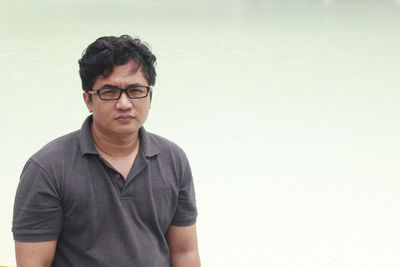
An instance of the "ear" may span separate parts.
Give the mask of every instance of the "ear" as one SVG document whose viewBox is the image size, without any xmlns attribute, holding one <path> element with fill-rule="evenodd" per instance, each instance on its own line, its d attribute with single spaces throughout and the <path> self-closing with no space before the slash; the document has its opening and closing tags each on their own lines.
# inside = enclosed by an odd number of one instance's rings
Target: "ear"
<svg viewBox="0 0 400 267">
<path fill-rule="evenodd" d="M 90 95 L 86 92 L 83 93 L 83 98 L 89 112 L 91 113 L 92 111 L 92 103 L 90 97 Z"/>
<path fill-rule="evenodd" d="M 150 107 L 151 109 L 152 98 L 153 92 L 153 88 L 151 88 L 149 94 L 150 92 Z"/>
</svg>

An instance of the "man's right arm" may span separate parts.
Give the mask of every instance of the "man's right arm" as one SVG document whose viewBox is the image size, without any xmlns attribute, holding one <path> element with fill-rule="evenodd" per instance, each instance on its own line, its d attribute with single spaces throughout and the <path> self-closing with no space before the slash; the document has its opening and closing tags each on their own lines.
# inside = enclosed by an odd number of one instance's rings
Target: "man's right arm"
<svg viewBox="0 0 400 267">
<path fill-rule="evenodd" d="M 63 210 L 61 204 L 59 190 L 54 181 L 42 167 L 35 161 L 30 159 L 24 167 L 17 190 L 14 204 L 13 225 L 12 229 L 15 242 L 15 252 L 18 267 L 37 267 L 51 266 L 55 254 L 58 237 L 62 227 Z"/>
<path fill-rule="evenodd" d="M 56 248 L 57 241 L 55 239 L 54 241 L 36 242 L 23 242 L 15 241 L 15 249 L 17 265 L 19 267 L 50 267 L 53 260 Z"/>
</svg>

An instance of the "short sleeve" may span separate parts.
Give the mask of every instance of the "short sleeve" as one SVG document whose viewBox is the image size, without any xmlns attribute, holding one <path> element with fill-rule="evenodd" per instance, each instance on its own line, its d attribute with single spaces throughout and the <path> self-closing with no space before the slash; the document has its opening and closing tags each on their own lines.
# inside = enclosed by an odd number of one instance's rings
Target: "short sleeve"
<svg viewBox="0 0 400 267">
<path fill-rule="evenodd" d="M 54 181 L 39 164 L 31 158 L 26 164 L 22 172 L 16 194 L 14 205 L 13 222 L 12 229 L 15 240 L 25 242 L 34 242 L 54 240 L 58 238 L 62 225 L 63 212 L 59 193 L 55 185 Z"/>
<path fill-rule="evenodd" d="M 192 225 L 196 223 L 197 215 L 197 211 L 195 193 L 194 184 L 190 166 L 186 158 L 185 159 L 185 166 L 183 174 L 180 180 L 178 202 L 177 206 L 171 225 L 178 226 L 187 226 Z"/>
</svg>

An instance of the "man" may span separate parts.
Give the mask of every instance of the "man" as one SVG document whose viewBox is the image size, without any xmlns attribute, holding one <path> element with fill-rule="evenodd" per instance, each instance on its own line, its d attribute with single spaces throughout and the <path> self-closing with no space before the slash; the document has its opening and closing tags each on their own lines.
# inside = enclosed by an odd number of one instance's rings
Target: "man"
<svg viewBox="0 0 400 267">
<path fill-rule="evenodd" d="M 23 169 L 14 204 L 13 233 L 15 241 L 17 266 L 148 266 L 152 267 L 165 266 L 200 266 L 195 225 L 197 214 L 192 177 L 189 164 L 183 151 L 172 142 L 146 131 L 143 126 L 150 108 L 156 74 L 154 66 L 156 59 L 147 46 L 139 40 L 125 35 L 119 37 L 101 37 L 88 47 L 79 62 L 84 101 L 91 115 L 85 120 L 81 129 L 50 142 L 30 158 Z"/>
</svg>

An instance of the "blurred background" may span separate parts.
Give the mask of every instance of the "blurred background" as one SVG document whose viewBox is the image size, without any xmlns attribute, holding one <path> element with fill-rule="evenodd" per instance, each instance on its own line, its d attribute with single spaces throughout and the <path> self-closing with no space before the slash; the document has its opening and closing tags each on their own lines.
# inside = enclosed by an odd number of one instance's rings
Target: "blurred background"
<svg viewBox="0 0 400 267">
<path fill-rule="evenodd" d="M 0 5 L 0 112 L 1 116 L 0 161 L 0 265 L 15 265 L 13 240 L 11 230 L 14 195 L 22 168 L 28 158 L 50 140 L 79 128 L 88 113 L 83 103 L 77 62 L 85 48 L 99 36 L 130 34 L 148 42 L 157 57 L 157 78 L 150 115 L 145 125 L 146 129 L 166 137 L 180 145 L 188 154 L 195 180 L 199 213 L 198 234 L 202 265 L 214 267 L 293 266 L 400 266 L 400 106 L 400 51 L 400 0 L 224 0 L 218 1 L 196 0 L 176 1 L 148 0 L 139 1 L 121 0 L 1 0 Z"/>
</svg>

